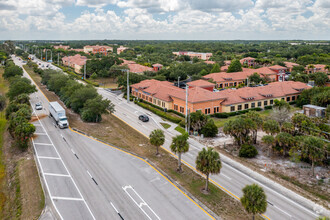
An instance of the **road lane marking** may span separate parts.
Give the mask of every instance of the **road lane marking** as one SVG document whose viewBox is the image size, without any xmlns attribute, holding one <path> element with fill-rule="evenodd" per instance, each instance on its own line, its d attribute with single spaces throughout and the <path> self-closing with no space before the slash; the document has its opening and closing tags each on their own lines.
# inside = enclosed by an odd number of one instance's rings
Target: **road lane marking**
<svg viewBox="0 0 330 220">
<path fill-rule="evenodd" d="M 84 199 L 82 198 L 66 197 L 52 197 L 54 196 L 50 197 L 54 200 L 54 199 L 59 200 L 65 200 L 80 201 L 84 201 Z"/>
<path fill-rule="evenodd" d="M 233 180 L 231 178 L 226 175 L 222 173 L 219 174 L 229 179 L 229 180 Z"/>
<path fill-rule="evenodd" d="M 129 185 L 127 186 L 122 187 L 123 189 L 126 193 L 134 202 L 143 212 L 150 220 L 152 220 L 152 219 L 145 211 L 142 207 L 145 206 L 156 216 L 156 218 L 160 220 L 159 216 L 154 212 L 151 208 L 142 198 L 135 190 L 132 186 Z M 127 189 L 131 189 L 135 194 L 135 195 L 139 197 L 139 198 L 142 202 L 138 204 L 136 200 L 129 194 L 131 193 L 128 193 Z"/>
<path fill-rule="evenodd" d="M 61 160 L 61 158 L 57 157 L 52 157 L 42 156 L 38 156 L 37 154 L 38 158 L 43 159 L 48 159 Z"/>
<path fill-rule="evenodd" d="M 111 201 L 110 203 L 113 208 L 117 213 L 122 220 L 124 220 L 124 219 L 116 208 Z"/>
<path fill-rule="evenodd" d="M 49 146 L 53 146 L 53 144 L 43 143 L 34 143 L 37 145 L 42 145 Z"/>
<path fill-rule="evenodd" d="M 49 173 L 45 173 L 43 174 L 49 176 L 53 176 L 66 177 L 72 177 L 69 175 L 65 174 L 61 174 Z"/>
</svg>

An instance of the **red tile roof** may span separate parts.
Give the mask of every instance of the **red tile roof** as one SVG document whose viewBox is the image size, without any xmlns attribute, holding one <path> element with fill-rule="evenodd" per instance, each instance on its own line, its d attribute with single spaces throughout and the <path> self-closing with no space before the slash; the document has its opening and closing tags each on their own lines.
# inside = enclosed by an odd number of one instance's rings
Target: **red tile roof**
<svg viewBox="0 0 330 220">
<path fill-rule="evenodd" d="M 279 65 L 275 65 L 268 67 L 271 69 L 279 70 L 283 69 L 286 70 L 287 68 L 288 67 L 284 67 Z"/>
<path fill-rule="evenodd" d="M 209 64 L 215 64 L 215 61 L 204 61 L 204 63 Z"/>
<path fill-rule="evenodd" d="M 216 93 L 222 98 L 227 98 L 223 103 L 224 105 L 228 105 L 240 103 L 249 101 L 254 101 L 272 98 L 277 98 L 295 94 L 300 93 L 303 89 L 307 89 L 312 88 L 304 83 L 300 82 L 288 81 L 282 82 L 274 82 L 262 87 L 246 87 L 234 90 L 228 89 Z M 267 95 L 271 95 L 270 97 L 266 97 Z M 252 98 L 251 100 L 247 99 Z"/>
<path fill-rule="evenodd" d="M 199 79 L 201 80 L 197 80 L 187 83 L 187 84 L 192 87 L 206 87 L 215 86 L 215 84 L 207 81 L 205 80 Z"/>
<path fill-rule="evenodd" d="M 137 62 L 127 60 L 120 58 L 118 58 L 124 62 L 120 65 L 127 65 L 130 70 L 130 72 L 135 73 L 142 73 L 146 71 L 154 71 L 154 69 L 150 67 L 145 66 L 135 63 Z"/>
<path fill-rule="evenodd" d="M 163 67 L 163 65 L 158 63 L 151 65 L 154 67 Z"/>
<path fill-rule="evenodd" d="M 287 66 L 285 67 L 291 68 L 295 66 L 299 66 L 299 64 L 291 62 L 285 62 L 283 63 Z"/>
<path fill-rule="evenodd" d="M 241 58 L 240 62 L 243 62 L 247 60 L 257 60 L 255 58 L 251 57 L 246 57 L 242 59 Z"/>
<path fill-rule="evenodd" d="M 62 60 L 68 62 L 70 62 L 70 64 L 81 65 L 79 66 L 85 65 L 87 58 L 88 57 L 82 56 L 79 54 L 75 54 L 77 55 L 67 57 L 63 57 Z"/>
</svg>

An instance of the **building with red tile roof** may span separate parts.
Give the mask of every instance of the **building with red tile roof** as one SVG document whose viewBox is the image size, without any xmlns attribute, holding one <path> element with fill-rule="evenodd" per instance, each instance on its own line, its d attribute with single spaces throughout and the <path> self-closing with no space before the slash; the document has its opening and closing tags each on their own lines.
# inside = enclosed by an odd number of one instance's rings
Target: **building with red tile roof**
<svg viewBox="0 0 330 220">
<path fill-rule="evenodd" d="M 284 82 L 276 82 L 260 87 L 246 87 L 238 89 L 229 89 L 217 92 L 213 92 L 198 86 L 190 87 L 189 85 L 188 94 L 188 111 L 193 112 L 200 110 L 205 114 L 212 114 L 222 112 L 230 112 L 259 107 L 260 108 L 274 104 L 274 100 L 295 101 L 300 93 L 305 89 L 312 88 L 303 82 L 286 81 Z M 166 81 L 153 80 L 144 80 L 139 83 L 131 85 L 132 91 L 132 95 L 161 107 L 168 109 L 172 109 L 185 114 L 185 105 L 186 93 L 185 89 L 181 89 Z M 198 85 L 202 82 L 200 82 L 192 83 Z"/>
<path fill-rule="evenodd" d="M 130 71 L 130 72 L 140 74 L 142 74 L 147 71 L 154 71 L 154 69 L 150 67 L 145 66 L 138 64 L 134 61 L 126 60 L 121 58 L 119 59 L 123 61 L 124 62 L 120 65 L 122 66 L 126 64 Z"/>
<path fill-rule="evenodd" d="M 207 61 L 203 61 L 207 64 L 212 64 L 212 65 L 216 63 L 215 61 L 211 61 L 205 60 Z"/>
<path fill-rule="evenodd" d="M 154 64 L 152 66 L 155 72 L 156 72 L 162 69 L 163 67 L 163 65 L 158 63 Z"/>
<path fill-rule="evenodd" d="M 256 63 L 255 62 L 256 59 L 251 57 L 246 57 L 242 59 L 241 58 L 240 63 L 243 65 L 247 65 L 249 67 L 254 67 Z"/>
<path fill-rule="evenodd" d="M 329 69 L 326 68 L 326 65 L 322 64 L 308 64 L 310 65 L 306 65 L 305 69 L 307 74 L 309 74 L 317 72 L 322 72 L 327 74 L 329 73 Z"/>
<path fill-rule="evenodd" d="M 109 46 L 103 46 L 95 45 L 93 46 L 88 45 L 84 46 L 84 52 L 86 53 L 90 53 L 94 54 L 99 53 L 105 55 L 106 55 L 110 52 L 113 52 L 113 48 Z"/>
<path fill-rule="evenodd" d="M 292 68 L 295 66 L 299 66 L 299 64 L 291 62 L 284 62 L 284 63 L 287 68 L 289 72 L 292 72 Z"/>
<path fill-rule="evenodd" d="M 215 89 L 215 84 L 202 79 L 198 79 L 200 80 L 191 81 L 193 82 L 189 82 L 186 84 L 190 87 L 188 88 L 198 87 L 209 90 L 209 91 L 213 91 L 214 87 Z"/>
<path fill-rule="evenodd" d="M 65 66 L 69 66 L 74 69 L 74 70 L 76 73 L 80 73 L 80 71 L 86 63 L 87 59 L 87 57 L 83 56 L 79 55 L 81 54 L 77 54 L 73 56 L 67 56 L 62 58 L 63 65 Z"/>
<path fill-rule="evenodd" d="M 56 49 L 60 49 L 67 50 L 71 47 L 68 45 L 63 45 L 59 44 L 61 45 L 55 45 L 53 46 L 55 50 Z"/>
</svg>

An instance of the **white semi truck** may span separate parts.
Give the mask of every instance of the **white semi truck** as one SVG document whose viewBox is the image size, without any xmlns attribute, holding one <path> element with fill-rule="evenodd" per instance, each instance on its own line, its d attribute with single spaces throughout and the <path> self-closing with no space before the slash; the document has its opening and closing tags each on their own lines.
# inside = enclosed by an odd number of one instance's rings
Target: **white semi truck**
<svg viewBox="0 0 330 220">
<path fill-rule="evenodd" d="M 64 108 L 57 102 L 49 102 L 49 108 L 50 116 L 54 118 L 56 122 L 56 123 L 61 129 L 63 128 L 67 128 L 69 125 L 69 123 L 66 116 Z"/>
</svg>

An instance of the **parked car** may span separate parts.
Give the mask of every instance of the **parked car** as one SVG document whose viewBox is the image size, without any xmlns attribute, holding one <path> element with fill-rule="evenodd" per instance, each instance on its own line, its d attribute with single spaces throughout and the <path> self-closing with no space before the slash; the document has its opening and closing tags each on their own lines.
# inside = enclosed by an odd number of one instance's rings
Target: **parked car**
<svg viewBox="0 0 330 220">
<path fill-rule="evenodd" d="M 41 103 L 39 102 L 35 104 L 35 109 L 38 110 L 42 110 L 42 108 L 43 108 Z"/>
<path fill-rule="evenodd" d="M 141 120 L 143 122 L 148 122 L 149 120 L 148 116 L 146 115 L 141 115 L 139 116 L 139 120 Z"/>
</svg>

